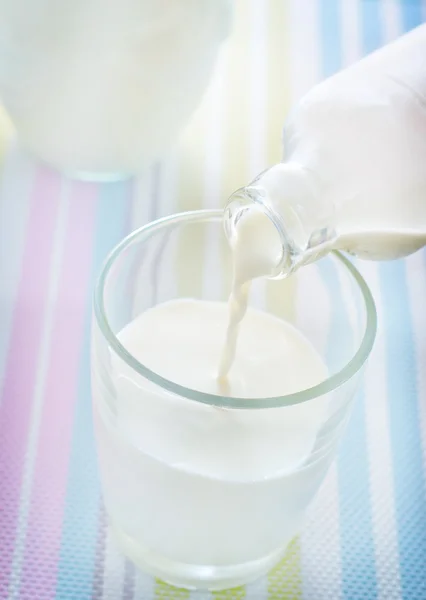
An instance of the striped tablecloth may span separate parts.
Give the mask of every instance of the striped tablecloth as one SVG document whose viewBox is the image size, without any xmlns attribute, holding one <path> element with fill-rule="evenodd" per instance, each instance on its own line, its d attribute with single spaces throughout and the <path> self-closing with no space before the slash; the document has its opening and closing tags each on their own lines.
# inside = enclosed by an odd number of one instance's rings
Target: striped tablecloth
<svg viewBox="0 0 426 600">
<path fill-rule="evenodd" d="M 379 306 L 379 335 L 341 452 L 309 513 L 305 528 L 279 568 L 258 583 L 225 593 L 180 592 L 137 572 L 120 556 L 110 538 L 102 510 L 92 434 L 89 374 L 89 343 L 93 281 L 107 252 L 130 230 L 160 215 L 189 208 L 221 206 L 229 193 L 281 157 L 281 125 L 289 108 L 311 85 L 426 19 L 426 2 L 412 0 L 240 0 L 236 2 L 236 28 L 222 56 L 209 92 L 175 153 L 159 164 L 145 167 L 138 180 L 104 185 L 69 181 L 49 169 L 36 165 L 16 148 L 3 118 L 3 153 L 0 198 L 0 598 L 33 600 L 138 599 L 285 599 L 332 600 L 337 599 L 426 600 L 426 507 L 425 496 L 426 408 L 426 253 L 421 251 L 407 260 L 386 264 L 360 263 Z"/>
</svg>

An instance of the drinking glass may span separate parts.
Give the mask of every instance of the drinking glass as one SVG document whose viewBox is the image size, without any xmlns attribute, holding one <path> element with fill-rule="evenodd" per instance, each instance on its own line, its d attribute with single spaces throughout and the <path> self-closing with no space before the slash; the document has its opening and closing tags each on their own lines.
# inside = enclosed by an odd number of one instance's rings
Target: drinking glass
<svg viewBox="0 0 426 600">
<path fill-rule="evenodd" d="M 236 398 L 204 393 L 178 385 L 143 365 L 121 344 L 119 332 L 138 315 L 157 304 L 181 297 L 227 302 L 231 281 L 231 254 L 222 229 L 222 210 L 181 213 L 153 222 L 131 234 L 112 251 L 103 268 L 95 290 L 92 350 L 92 377 L 94 420 L 104 500 L 111 527 L 121 549 L 138 567 L 174 585 L 188 588 L 221 589 L 246 583 L 269 571 L 282 557 L 291 539 L 299 532 L 307 508 L 327 473 L 346 423 L 363 368 L 371 350 L 376 332 L 375 305 L 366 283 L 349 260 L 337 252 L 303 268 L 287 280 L 254 282 L 250 304 L 294 325 L 305 336 L 321 356 L 328 370 L 328 378 L 315 386 L 287 396 L 263 398 Z M 248 435 L 241 444 L 241 426 Z M 150 338 L 139 341 L 149 347 Z"/>
</svg>

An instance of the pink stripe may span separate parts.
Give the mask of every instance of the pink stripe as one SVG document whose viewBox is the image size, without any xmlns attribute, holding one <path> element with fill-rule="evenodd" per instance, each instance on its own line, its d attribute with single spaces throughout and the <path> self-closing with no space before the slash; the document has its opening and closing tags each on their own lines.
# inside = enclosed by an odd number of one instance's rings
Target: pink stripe
<svg viewBox="0 0 426 600">
<path fill-rule="evenodd" d="M 0 596 L 6 592 L 11 568 L 21 485 L 33 392 L 37 370 L 37 359 L 40 347 L 43 324 L 46 311 L 46 303 L 54 233 L 58 210 L 60 193 L 60 180 L 57 174 L 45 168 L 39 168 L 35 178 L 27 236 L 22 265 L 21 278 L 13 318 L 11 337 L 0 410 Z"/>
<path fill-rule="evenodd" d="M 123 590 L 122 600 L 132 600 L 134 596 L 135 590 L 135 566 L 130 561 L 126 559 L 125 568 Z"/>
<path fill-rule="evenodd" d="M 38 598 L 55 598 L 55 592 L 67 481 L 68 467 L 72 434 L 73 416 L 77 393 L 79 365 L 91 279 L 92 256 L 98 194 L 96 185 L 75 182 L 71 194 L 69 219 L 54 319 L 49 368 L 45 389 L 43 411 L 29 517 L 20 598 L 33 600 L 35 590 L 43 577 L 42 593 Z"/>
<path fill-rule="evenodd" d="M 102 499 L 100 503 L 98 522 L 98 534 L 96 546 L 95 568 L 93 577 L 92 598 L 101 599 L 103 594 L 105 559 L 107 527 L 107 517 Z M 133 203 L 138 201 L 134 181 L 130 181 L 127 185 L 125 200 L 128 207 L 125 230 L 126 234 L 132 231 L 132 213 Z M 132 276 L 128 278 L 131 284 L 127 286 L 127 293 L 129 300 L 129 317 L 130 319 L 132 308 L 132 303 L 135 293 L 135 284 L 133 280 L 136 272 L 141 266 L 141 258 L 139 261 L 135 258 L 132 267 Z"/>
</svg>

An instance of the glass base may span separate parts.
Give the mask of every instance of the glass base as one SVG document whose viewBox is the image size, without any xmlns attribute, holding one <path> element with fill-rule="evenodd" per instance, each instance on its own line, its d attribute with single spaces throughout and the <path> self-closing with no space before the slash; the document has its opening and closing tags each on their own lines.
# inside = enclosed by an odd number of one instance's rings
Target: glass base
<svg viewBox="0 0 426 600">
<path fill-rule="evenodd" d="M 39 153 L 15 135 L 13 139 L 13 143 L 18 152 L 22 153 L 28 156 L 32 159 L 45 166 L 56 171 L 70 179 L 96 183 L 110 183 L 128 180 L 138 174 L 137 172 L 117 171 L 95 171 L 74 169 L 69 169 L 54 160 L 50 160 Z"/>
<path fill-rule="evenodd" d="M 263 558 L 245 563 L 231 566 L 207 566 L 185 564 L 171 560 L 149 550 L 115 526 L 111 526 L 115 538 L 123 553 L 141 570 L 175 587 L 193 590 L 200 590 L 217 591 L 232 588 L 251 583 L 268 572 L 284 557 L 289 543 Z"/>
</svg>

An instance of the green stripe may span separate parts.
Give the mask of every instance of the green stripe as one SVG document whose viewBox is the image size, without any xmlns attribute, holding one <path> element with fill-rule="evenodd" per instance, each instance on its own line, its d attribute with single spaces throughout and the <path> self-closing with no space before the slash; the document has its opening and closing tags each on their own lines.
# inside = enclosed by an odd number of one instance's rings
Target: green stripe
<svg viewBox="0 0 426 600">
<path fill-rule="evenodd" d="M 154 598 L 157 600 L 189 600 L 190 596 L 190 591 L 185 589 L 178 588 L 171 586 L 164 582 L 156 578 L 154 592 Z"/>
<path fill-rule="evenodd" d="M 298 600 L 302 598 L 302 583 L 300 555 L 300 543 L 298 538 L 295 538 L 290 544 L 284 557 L 280 563 L 272 570 L 268 576 L 268 600 Z"/>
<path fill-rule="evenodd" d="M 215 592 L 212 593 L 214 600 L 244 600 L 246 596 L 246 591 L 245 586 L 241 586 L 241 587 Z"/>
</svg>

